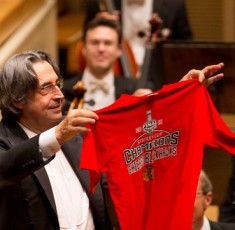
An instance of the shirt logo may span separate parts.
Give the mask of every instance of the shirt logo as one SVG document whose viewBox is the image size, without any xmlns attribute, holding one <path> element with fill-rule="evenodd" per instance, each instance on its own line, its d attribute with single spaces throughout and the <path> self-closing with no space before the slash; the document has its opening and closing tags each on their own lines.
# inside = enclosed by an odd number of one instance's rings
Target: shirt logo
<svg viewBox="0 0 235 230">
<path fill-rule="evenodd" d="M 171 130 L 169 131 L 165 129 L 165 126 L 162 118 L 156 120 L 152 118 L 152 111 L 148 110 L 146 113 L 146 120 L 139 126 L 135 128 L 137 135 L 131 144 L 123 150 L 124 161 L 125 161 L 129 175 L 134 174 L 142 169 L 143 180 L 147 182 L 154 179 L 154 166 L 156 161 L 166 158 L 173 157 L 177 155 L 177 151 L 179 140 L 180 134 L 180 130 Z"/>
<path fill-rule="evenodd" d="M 143 172 L 143 180 L 147 182 L 154 179 L 154 170 L 153 166 L 147 166 L 145 170 Z"/>
<path fill-rule="evenodd" d="M 151 110 L 148 110 L 146 113 L 147 117 L 147 121 L 144 123 L 143 127 L 143 131 L 148 134 L 151 134 L 157 127 L 157 121 L 152 119 Z"/>
</svg>

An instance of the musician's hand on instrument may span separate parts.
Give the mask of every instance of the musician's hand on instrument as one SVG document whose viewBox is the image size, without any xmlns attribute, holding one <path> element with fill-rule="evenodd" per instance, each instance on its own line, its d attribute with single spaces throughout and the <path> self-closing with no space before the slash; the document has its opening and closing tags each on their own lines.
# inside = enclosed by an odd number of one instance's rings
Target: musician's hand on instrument
<svg viewBox="0 0 235 230">
<path fill-rule="evenodd" d="M 97 12 L 96 17 L 104 18 L 110 20 L 118 21 L 120 18 L 120 11 L 115 11 L 111 13 L 110 13 L 106 11 L 102 11 L 98 13 Z"/>
<path fill-rule="evenodd" d="M 133 96 L 142 96 L 147 94 L 152 93 L 152 90 L 145 88 L 140 88 L 136 90 L 133 94 Z"/>
<path fill-rule="evenodd" d="M 56 134 L 57 141 L 58 141 L 60 145 L 69 140 L 78 134 L 84 133 L 89 131 L 91 130 L 84 126 L 87 124 L 94 124 L 98 118 L 97 114 L 89 110 L 81 109 L 74 109 L 69 111 L 65 118 L 59 123 L 55 130 Z"/>
<path fill-rule="evenodd" d="M 219 63 L 219 64 L 207 66 L 201 70 L 191 69 L 180 81 L 193 79 L 194 78 L 198 78 L 199 82 L 200 82 L 206 87 L 207 87 L 224 77 L 224 74 L 222 73 L 214 74 L 219 71 L 224 67 L 224 63 Z"/>
</svg>

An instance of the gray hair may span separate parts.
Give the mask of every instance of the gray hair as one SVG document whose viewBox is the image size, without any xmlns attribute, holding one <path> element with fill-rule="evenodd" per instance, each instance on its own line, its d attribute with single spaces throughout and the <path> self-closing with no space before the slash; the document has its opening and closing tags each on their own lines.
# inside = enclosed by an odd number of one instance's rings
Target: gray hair
<svg viewBox="0 0 235 230">
<path fill-rule="evenodd" d="M 201 183 L 201 188 L 204 195 L 205 195 L 209 192 L 212 192 L 213 187 L 211 182 L 209 178 L 205 172 L 206 171 L 202 170 L 201 171 L 199 179 Z"/>
<path fill-rule="evenodd" d="M 37 89 L 38 85 L 38 79 L 36 74 L 33 68 L 33 64 L 40 62 L 47 61 L 52 67 L 58 76 L 60 78 L 59 69 L 57 65 L 50 55 L 45 52 L 41 51 L 28 51 L 18 54 L 17 54 L 10 58 L 3 66 L 0 72 L 0 109 L 2 113 L 3 117 L 8 116 L 14 117 L 16 118 L 20 116 L 21 112 L 14 104 L 18 102 L 19 103 L 26 103 L 28 98 L 29 94 Z"/>
</svg>

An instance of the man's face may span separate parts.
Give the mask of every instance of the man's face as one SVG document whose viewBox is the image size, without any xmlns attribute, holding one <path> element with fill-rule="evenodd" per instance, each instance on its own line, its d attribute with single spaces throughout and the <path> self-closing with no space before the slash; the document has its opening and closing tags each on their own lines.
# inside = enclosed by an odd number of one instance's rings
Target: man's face
<svg viewBox="0 0 235 230">
<path fill-rule="evenodd" d="M 203 223 L 203 218 L 205 211 L 210 204 L 211 204 L 212 200 L 212 192 L 208 192 L 207 194 L 203 194 L 203 192 L 201 187 L 201 183 L 199 180 L 194 204 L 193 222 L 194 223 Z"/>
<path fill-rule="evenodd" d="M 113 29 L 108 27 L 102 26 L 100 26 L 88 31 L 87 32 L 87 33 L 83 49 L 83 54 L 86 60 L 86 65 L 89 70 L 95 75 L 101 75 L 106 73 L 111 70 L 114 62 L 120 55 L 121 51 L 118 41 L 118 36 L 117 32 Z"/>
<path fill-rule="evenodd" d="M 58 82 L 58 77 L 51 65 L 48 62 L 44 61 L 33 64 L 33 68 L 38 78 L 38 89 L 34 92 L 29 95 L 28 100 L 26 104 L 21 104 L 20 106 L 22 110 L 22 115 L 19 120 L 23 124 L 35 131 L 39 133 L 48 129 L 54 126 L 57 121 L 62 117 L 62 111 L 61 113 L 63 99 L 64 97 L 60 89 L 56 86 L 50 88 L 53 89 L 49 92 L 42 92 L 39 88 L 43 86 L 54 85 Z"/>
</svg>

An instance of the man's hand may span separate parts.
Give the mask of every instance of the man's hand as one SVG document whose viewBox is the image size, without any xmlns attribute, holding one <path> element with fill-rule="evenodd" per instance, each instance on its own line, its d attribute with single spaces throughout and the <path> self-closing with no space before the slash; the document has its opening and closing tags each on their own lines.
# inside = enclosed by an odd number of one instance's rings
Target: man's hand
<svg viewBox="0 0 235 230">
<path fill-rule="evenodd" d="M 189 71 L 180 81 L 189 80 L 194 78 L 198 78 L 199 82 L 200 82 L 206 87 L 207 87 L 216 82 L 222 78 L 224 77 L 224 75 L 223 73 L 219 73 L 215 75 L 214 74 L 219 71 L 224 67 L 224 63 L 219 63 L 219 64 L 207 66 L 204 69 L 200 70 L 196 70 L 194 69 Z"/>
<path fill-rule="evenodd" d="M 82 133 L 88 132 L 91 130 L 84 126 L 87 124 L 94 124 L 98 118 L 97 114 L 89 110 L 81 109 L 73 109 L 69 111 L 67 115 L 60 124 L 59 123 L 55 130 L 57 140 L 61 146 L 63 144 L 67 141 L 71 139 L 75 136 Z"/>
</svg>

